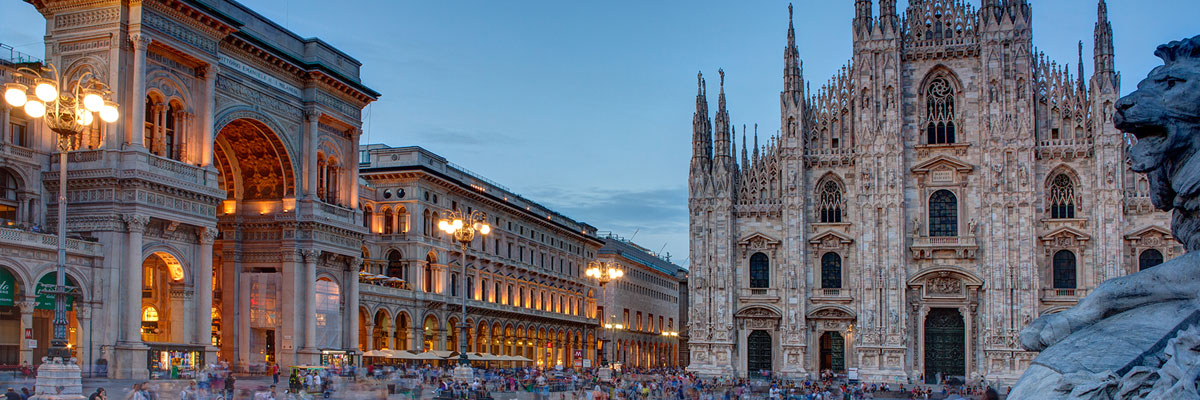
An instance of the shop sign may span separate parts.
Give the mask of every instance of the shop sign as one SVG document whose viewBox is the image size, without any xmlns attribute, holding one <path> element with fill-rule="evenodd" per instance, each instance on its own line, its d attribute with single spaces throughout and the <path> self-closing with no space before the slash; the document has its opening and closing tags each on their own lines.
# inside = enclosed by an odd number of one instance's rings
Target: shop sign
<svg viewBox="0 0 1200 400">
<path fill-rule="evenodd" d="M 15 290 L 15 279 L 10 272 L 3 268 L 0 268 L 0 306 L 14 306 Z"/>
<path fill-rule="evenodd" d="M 35 309 L 54 310 L 55 295 L 45 292 L 53 292 L 56 285 L 57 273 L 49 273 L 42 277 L 38 282 L 35 288 L 36 304 Z M 68 276 L 64 285 L 68 291 L 79 289 L 73 280 Z M 66 309 L 69 312 L 73 310 L 73 305 L 74 295 L 65 295 Z"/>
</svg>

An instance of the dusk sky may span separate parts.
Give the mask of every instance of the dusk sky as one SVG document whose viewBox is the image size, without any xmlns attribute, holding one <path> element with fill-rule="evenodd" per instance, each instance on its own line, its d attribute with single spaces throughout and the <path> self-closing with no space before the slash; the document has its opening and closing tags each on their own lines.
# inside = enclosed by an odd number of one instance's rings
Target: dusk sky
<svg viewBox="0 0 1200 400">
<path fill-rule="evenodd" d="M 732 122 L 737 126 L 759 124 L 760 141 L 778 130 L 788 3 L 784 1 L 418 1 L 245 0 L 243 4 L 304 37 L 317 36 L 362 62 L 363 82 L 383 96 L 365 110 L 362 143 L 384 143 L 395 146 L 419 145 L 570 217 L 629 238 L 652 250 L 667 249 L 676 263 L 687 264 L 687 180 L 697 70 L 708 78 L 710 109 L 716 110 L 717 68 L 726 70 L 726 94 Z M 1127 93 L 1160 61 L 1152 55 L 1155 45 L 1199 34 L 1194 17 L 1200 14 L 1200 2 L 1193 0 L 1153 1 L 1111 0 L 1108 9 L 1114 32 L 1117 68 L 1122 74 L 1122 93 Z M 796 37 L 806 77 L 814 90 L 850 59 L 853 0 L 795 2 Z M 1034 45 L 1054 60 L 1075 66 L 1077 41 L 1084 40 L 1085 74 L 1090 75 L 1096 0 L 1034 1 Z M 41 58 L 44 21 L 30 4 L 12 0 L 0 2 L 0 42 Z"/>
</svg>

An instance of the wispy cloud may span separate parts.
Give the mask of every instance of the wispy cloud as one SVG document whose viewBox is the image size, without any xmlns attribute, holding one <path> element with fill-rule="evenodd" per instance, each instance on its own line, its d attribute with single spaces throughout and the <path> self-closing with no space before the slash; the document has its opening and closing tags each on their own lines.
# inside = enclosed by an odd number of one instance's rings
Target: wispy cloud
<svg viewBox="0 0 1200 400">
<path fill-rule="evenodd" d="M 431 144 L 448 145 L 470 147 L 485 146 L 494 147 L 498 144 L 517 145 L 524 142 L 523 138 L 496 131 L 472 130 L 459 130 L 441 127 L 433 127 L 420 131 L 416 137 L 416 141 Z"/>
</svg>

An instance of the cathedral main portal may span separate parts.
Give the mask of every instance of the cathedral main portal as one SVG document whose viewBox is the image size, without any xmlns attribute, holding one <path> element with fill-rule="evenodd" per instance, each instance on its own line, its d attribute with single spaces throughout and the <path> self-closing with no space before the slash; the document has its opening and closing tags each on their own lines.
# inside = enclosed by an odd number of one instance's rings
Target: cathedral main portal
<svg viewBox="0 0 1200 400">
<path fill-rule="evenodd" d="M 747 348 L 747 370 L 750 377 L 762 376 L 762 371 L 772 371 L 772 339 L 769 332 L 761 330 L 755 330 L 748 335 Z"/>
<path fill-rule="evenodd" d="M 963 317 L 956 308 L 934 308 L 929 311 L 925 321 L 925 364 L 924 381 L 928 384 L 937 384 L 939 379 L 944 379 L 954 376 L 964 377 L 966 373 L 965 346 L 965 325 Z"/>
</svg>

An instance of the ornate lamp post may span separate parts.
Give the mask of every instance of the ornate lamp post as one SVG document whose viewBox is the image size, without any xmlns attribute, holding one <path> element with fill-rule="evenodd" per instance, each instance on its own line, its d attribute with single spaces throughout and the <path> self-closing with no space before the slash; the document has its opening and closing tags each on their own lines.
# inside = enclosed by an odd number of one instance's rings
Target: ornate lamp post
<svg viewBox="0 0 1200 400">
<path fill-rule="evenodd" d="M 620 269 L 618 264 L 613 262 L 590 261 L 585 273 L 589 277 L 595 279 L 601 287 L 602 293 L 602 301 L 608 297 L 606 291 L 606 284 L 615 279 L 620 279 L 623 275 L 623 270 Z M 615 319 L 615 314 L 609 322 L 605 322 L 603 326 L 608 333 L 601 340 L 604 350 L 601 354 L 601 366 L 598 370 L 598 377 L 603 381 L 609 381 L 611 378 L 611 369 L 608 364 L 607 355 L 609 349 L 608 342 L 611 340 L 612 332 L 616 330 L 623 330 L 624 326 L 618 323 L 614 324 L 611 321 Z"/>
<path fill-rule="evenodd" d="M 482 235 L 488 235 L 491 229 L 486 220 L 486 214 L 480 210 L 475 210 L 466 215 L 460 211 L 454 211 L 447 214 L 445 218 L 439 221 L 438 228 L 453 237 L 453 239 L 460 243 L 462 255 L 461 262 L 463 268 L 462 285 L 462 312 L 459 337 L 460 365 L 455 370 L 454 374 L 456 379 L 467 381 L 471 380 L 473 375 L 467 354 L 467 345 L 465 335 L 468 328 L 467 322 L 467 299 L 468 295 L 466 285 L 467 267 L 466 263 L 467 257 L 467 247 L 473 240 L 477 231 Z"/>
<path fill-rule="evenodd" d="M 85 72 L 75 81 L 67 81 L 51 63 L 40 72 L 26 67 L 19 68 L 17 73 L 32 78 L 34 85 L 32 89 L 20 83 L 5 83 L 4 98 L 9 105 L 23 108 L 26 114 L 33 119 L 41 118 L 49 129 L 58 134 L 57 146 L 60 160 L 58 183 L 57 259 L 54 312 L 53 322 L 53 335 L 48 352 L 48 360 L 38 369 L 37 384 L 37 395 L 41 398 L 82 398 L 80 367 L 73 362 L 67 340 L 68 322 L 66 318 L 66 296 L 71 294 L 65 286 L 66 238 L 66 191 L 67 153 L 76 147 L 76 141 L 86 126 L 93 124 L 96 112 L 104 122 L 113 123 L 119 118 L 118 104 L 110 100 L 111 92 L 106 85 L 94 78 L 90 72 Z M 48 77 L 43 77 L 42 72 L 47 73 Z"/>
</svg>

